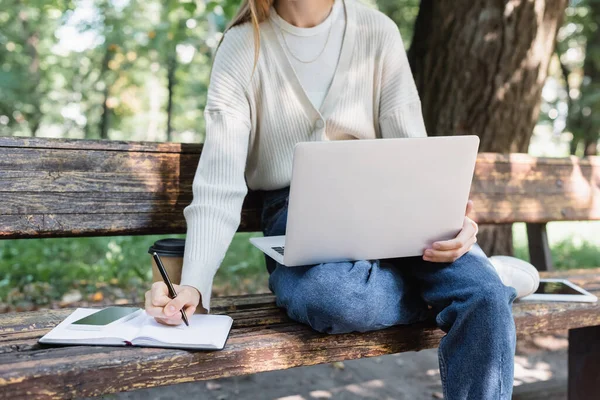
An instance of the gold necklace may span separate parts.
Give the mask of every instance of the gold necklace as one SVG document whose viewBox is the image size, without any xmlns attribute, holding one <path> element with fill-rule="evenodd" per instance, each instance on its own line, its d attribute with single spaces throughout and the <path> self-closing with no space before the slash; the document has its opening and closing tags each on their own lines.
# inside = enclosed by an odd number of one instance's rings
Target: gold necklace
<svg viewBox="0 0 600 400">
<path fill-rule="evenodd" d="M 312 63 L 318 59 L 322 55 L 326 48 L 329 41 L 332 28 L 333 24 L 333 18 L 330 18 L 333 11 L 334 4 L 328 16 L 330 20 L 330 25 L 325 43 L 323 47 L 320 51 L 315 58 L 309 61 L 303 60 L 296 56 L 291 50 L 289 46 L 285 37 L 285 33 L 284 32 L 278 24 L 278 26 L 285 46 L 290 55 L 295 58 L 299 62 L 307 64 Z"/>
</svg>

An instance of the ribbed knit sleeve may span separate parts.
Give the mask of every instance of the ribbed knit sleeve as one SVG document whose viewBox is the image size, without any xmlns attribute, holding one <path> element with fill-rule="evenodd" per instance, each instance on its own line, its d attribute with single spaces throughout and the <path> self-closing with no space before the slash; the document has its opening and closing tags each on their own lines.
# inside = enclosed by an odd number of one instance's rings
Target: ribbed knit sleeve
<svg viewBox="0 0 600 400">
<path fill-rule="evenodd" d="M 380 130 L 382 138 L 415 137 L 423 137 L 427 136 L 421 107 L 421 103 L 401 36 L 397 26 L 393 24 L 387 31 L 384 43 L 383 62 L 380 96 L 379 120 Z"/>
<path fill-rule="evenodd" d="M 379 120 L 381 136 L 384 138 L 397 138 L 420 137 L 426 137 L 427 133 L 423 117 L 420 100 L 417 100 L 398 107 Z"/>
<path fill-rule="evenodd" d="M 193 183 L 193 201 L 184 211 L 187 224 L 187 233 L 181 284 L 193 286 L 198 289 L 202 297 L 202 306 L 209 311 L 213 278 L 221 263 L 239 225 L 243 201 L 247 191 L 245 179 L 245 170 L 251 124 L 248 99 L 245 92 L 249 52 L 245 46 L 247 41 L 239 38 L 239 30 L 226 35 L 215 57 L 207 97 L 207 105 L 204 111 L 206 130 L 204 146 Z"/>
</svg>

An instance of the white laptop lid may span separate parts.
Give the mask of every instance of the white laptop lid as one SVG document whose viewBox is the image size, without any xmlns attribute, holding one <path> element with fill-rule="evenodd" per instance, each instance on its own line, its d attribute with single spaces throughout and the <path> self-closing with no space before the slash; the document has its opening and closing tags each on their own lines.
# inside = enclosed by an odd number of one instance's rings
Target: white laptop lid
<svg viewBox="0 0 600 400">
<path fill-rule="evenodd" d="M 478 150 L 479 138 L 475 136 L 440 137 L 314 142 L 298 143 L 295 148 L 285 244 L 284 264 L 288 266 L 305 265 L 336 261 L 418 256 L 435 241 L 454 238 L 462 227 Z"/>
</svg>

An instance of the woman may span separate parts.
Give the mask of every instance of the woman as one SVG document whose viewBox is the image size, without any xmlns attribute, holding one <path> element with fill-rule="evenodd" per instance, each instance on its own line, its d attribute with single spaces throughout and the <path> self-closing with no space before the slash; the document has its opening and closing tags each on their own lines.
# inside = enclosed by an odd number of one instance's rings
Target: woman
<svg viewBox="0 0 600 400">
<path fill-rule="evenodd" d="M 363 139 L 426 136 L 419 98 L 397 26 L 385 15 L 353 0 L 244 0 L 239 12 L 224 36 L 215 57 L 205 110 L 206 140 L 193 185 L 194 200 L 184 211 L 188 226 L 182 281 L 175 300 L 168 299 L 165 285 L 157 282 L 147 294 L 147 311 L 165 324 L 181 323 L 180 309 L 191 315 L 199 305 L 204 312 L 209 311 L 212 281 L 239 224 L 242 204 L 248 188 L 263 191 L 265 202 L 262 219 L 264 235 L 281 235 L 285 233 L 288 194 L 294 145 L 301 141 Z M 436 313 L 437 325 L 447 333 L 439 347 L 440 370 L 446 399 L 510 399 L 512 390 L 515 329 L 511 311 L 515 290 L 504 285 L 487 258 L 476 244 L 477 225 L 465 215 L 463 230 L 455 239 L 435 244 L 420 257 L 389 260 L 328 263 L 307 267 L 285 268 L 268 259 L 269 285 L 276 296 L 278 305 L 285 308 L 290 317 L 322 332 L 335 333 L 373 330 L 399 324 L 408 324 L 423 320 L 430 305 Z"/>
</svg>

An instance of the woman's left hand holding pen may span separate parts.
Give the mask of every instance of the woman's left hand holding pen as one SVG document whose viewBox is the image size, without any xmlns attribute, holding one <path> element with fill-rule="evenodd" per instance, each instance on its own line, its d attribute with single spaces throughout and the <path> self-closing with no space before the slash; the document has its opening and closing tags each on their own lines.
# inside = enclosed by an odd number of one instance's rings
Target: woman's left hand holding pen
<svg viewBox="0 0 600 400">
<path fill-rule="evenodd" d="M 147 313 L 155 318 L 160 323 L 167 325 L 178 325 L 183 322 L 180 310 L 184 310 L 189 319 L 194 313 L 200 301 L 200 294 L 197 289 L 191 286 L 187 286 L 173 285 L 178 296 L 173 299 L 169 298 L 169 292 L 167 286 L 164 282 L 154 282 L 150 290 L 145 293 L 145 309 Z"/>
</svg>

